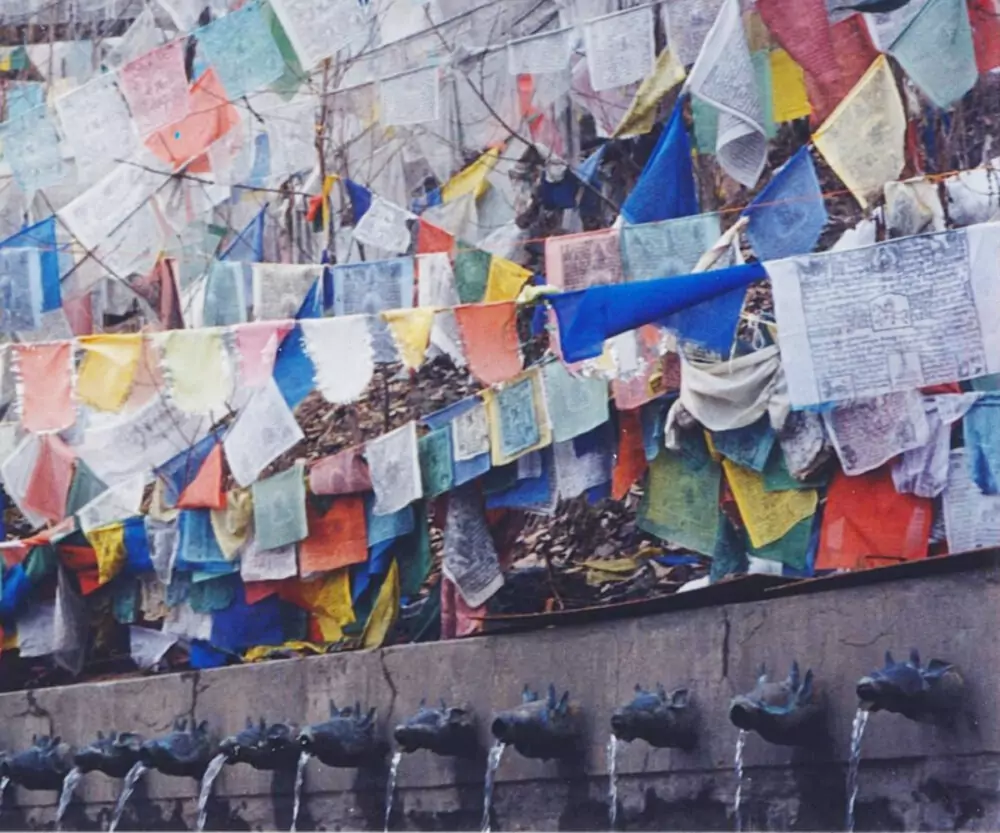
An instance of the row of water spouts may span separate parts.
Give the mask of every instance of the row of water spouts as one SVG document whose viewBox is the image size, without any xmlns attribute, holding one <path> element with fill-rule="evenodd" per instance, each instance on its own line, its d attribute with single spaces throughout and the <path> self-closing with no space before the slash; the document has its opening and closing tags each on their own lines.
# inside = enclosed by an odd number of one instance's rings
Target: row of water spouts
<svg viewBox="0 0 1000 833">
<path fill-rule="evenodd" d="M 116 830 L 129 800 L 147 770 L 201 779 L 196 830 L 204 830 L 213 783 L 226 764 L 246 763 L 257 769 L 271 771 L 296 769 L 291 830 L 296 830 L 307 763 L 314 756 L 327 766 L 357 768 L 381 766 L 389 749 L 376 731 L 375 709 L 364 713 L 359 705 L 339 710 L 331 701 L 329 720 L 299 730 L 290 724 L 247 721 L 246 729 L 215 744 L 206 725 L 177 721 L 168 735 L 147 741 L 132 733 L 98 734 L 97 741 L 75 753 L 58 738 L 36 738 L 30 750 L 0 759 L 0 808 L 6 786 L 13 781 L 29 789 L 61 789 L 56 818 L 59 830 L 76 788 L 85 773 L 95 771 L 125 779 L 108 830 Z M 957 667 L 934 659 L 924 668 L 914 650 L 908 661 L 897 663 L 887 653 L 885 667 L 861 679 L 856 686 L 860 704 L 853 726 L 847 784 L 846 829 L 853 832 L 862 737 L 871 711 L 893 711 L 920 722 L 947 723 L 955 716 L 965 688 Z M 820 740 L 825 728 L 825 705 L 809 671 L 803 676 L 796 662 L 784 681 L 769 681 L 762 667 L 753 691 L 732 699 L 728 717 L 739 730 L 734 761 L 737 784 L 733 805 L 736 831 L 743 831 L 743 752 L 748 731 L 754 731 L 767 741 L 788 746 L 808 746 Z M 508 744 L 530 759 L 569 759 L 583 754 L 583 709 L 566 692 L 559 700 L 552 685 L 544 699 L 525 687 L 520 706 L 495 714 L 490 728 L 495 741 L 487 756 L 481 831 L 490 832 L 495 777 Z M 613 713 L 607 750 L 609 782 L 609 821 L 612 830 L 617 826 L 617 760 L 620 743 L 642 740 L 657 748 L 694 749 L 699 733 L 697 710 L 687 689 L 645 691 L 638 685 L 633 700 Z M 475 758 L 479 751 L 474 715 L 466 706 L 429 707 L 422 701 L 417 712 L 393 731 L 398 747 L 391 758 L 385 797 L 385 831 L 389 829 L 397 777 L 403 754 L 423 749 L 445 756 Z"/>
</svg>

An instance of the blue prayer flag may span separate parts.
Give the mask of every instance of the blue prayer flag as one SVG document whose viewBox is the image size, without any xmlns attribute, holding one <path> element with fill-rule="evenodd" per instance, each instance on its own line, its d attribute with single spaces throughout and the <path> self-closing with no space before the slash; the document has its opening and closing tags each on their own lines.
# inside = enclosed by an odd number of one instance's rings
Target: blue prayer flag
<svg viewBox="0 0 1000 833">
<path fill-rule="evenodd" d="M 61 308 L 60 265 L 56 234 L 56 216 L 52 216 L 20 231 L 0 243 L 0 248 L 36 248 L 40 250 L 42 286 L 42 313 Z"/>
<path fill-rule="evenodd" d="M 743 213 L 749 217 L 747 236 L 759 260 L 775 260 L 809 253 L 813 251 L 828 220 L 827 211 L 809 147 L 805 145 L 775 173 L 770 181 Z"/>
<path fill-rule="evenodd" d="M 683 120 L 683 98 L 678 98 L 673 112 L 635 186 L 621 207 L 621 213 L 627 222 L 634 224 L 670 219 L 698 213 L 699 209 L 695 182 L 691 160 L 691 144 Z"/>
<path fill-rule="evenodd" d="M 263 258 L 263 247 L 264 227 L 267 205 L 265 205 L 226 248 L 220 256 L 219 260 L 230 260 L 248 262 L 261 262 Z"/>
</svg>

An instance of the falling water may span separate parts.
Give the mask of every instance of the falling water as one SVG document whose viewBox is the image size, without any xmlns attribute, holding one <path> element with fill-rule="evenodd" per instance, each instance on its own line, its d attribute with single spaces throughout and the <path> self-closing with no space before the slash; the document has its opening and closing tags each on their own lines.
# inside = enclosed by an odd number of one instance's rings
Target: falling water
<svg viewBox="0 0 1000 833">
<path fill-rule="evenodd" d="M 56 819 L 57 826 L 60 826 L 63 818 L 69 806 L 76 788 L 83 776 L 83 772 L 77 767 L 73 767 L 65 777 L 64 779 L 57 810 Z"/>
<path fill-rule="evenodd" d="M 10 778 L 4 775 L 0 780 L 0 810 L 2 810 L 3 799 L 7 788 L 10 782 Z"/>
<path fill-rule="evenodd" d="M 743 755 L 747 734 L 745 730 L 740 730 L 738 735 L 734 760 L 735 771 L 737 782 L 737 786 L 734 798 L 734 804 L 735 826 L 737 833 L 741 833 L 743 824 L 741 805 L 742 801 L 743 781 L 743 774 L 744 770 L 743 761 Z"/>
<path fill-rule="evenodd" d="M 490 833 L 491 829 L 490 815 L 496 774 L 500 764 L 506 745 L 503 741 L 495 741 L 489 752 L 484 788 L 484 795 L 483 814 L 481 828 L 482 833 Z"/>
<path fill-rule="evenodd" d="M 197 831 L 203 831 L 207 820 L 207 806 L 213 784 L 225 764 L 227 759 L 224 754 L 217 754 L 209 763 L 206 769 L 201 782 L 198 804 Z"/>
<path fill-rule="evenodd" d="M 390 819 L 393 803 L 398 771 L 402 756 L 402 752 L 398 750 L 393 755 L 391 761 L 386 790 L 386 795 L 385 806 L 386 804 L 384 831 L 388 833 Z"/>
<path fill-rule="evenodd" d="M 124 809 L 136 786 L 143 775 L 149 769 L 141 762 L 137 762 L 129 771 L 125 777 L 122 790 L 117 803 L 108 829 L 108 833 L 114 833 L 121 819 Z"/>
<path fill-rule="evenodd" d="M 297 821 L 300 809 L 302 788 L 304 783 L 305 768 L 311 756 L 308 751 L 302 751 L 298 760 L 294 788 L 294 797 L 292 822 L 290 830 L 294 833 L 297 828 Z"/>
<path fill-rule="evenodd" d="M 613 734 L 611 734 L 606 749 L 608 776 L 609 774 L 609 793 L 608 797 L 609 807 L 609 829 L 614 831 L 617 818 L 618 791 L 617 778 L 617 766 L 618 738 Z"/>
<path fill-rule="evenodd" d="M 855 804 L 858 792 L 858 773 L 860 761 L 862 739 L 870 714 L 868 710 L 859 708 L 856 713 L 852 727 L 850 754 L 846 791 L 848 798 L 846 818 L 846 829 L 849 833 L 853 833 L 855 820 L 854 815 Z"/>
</svg>

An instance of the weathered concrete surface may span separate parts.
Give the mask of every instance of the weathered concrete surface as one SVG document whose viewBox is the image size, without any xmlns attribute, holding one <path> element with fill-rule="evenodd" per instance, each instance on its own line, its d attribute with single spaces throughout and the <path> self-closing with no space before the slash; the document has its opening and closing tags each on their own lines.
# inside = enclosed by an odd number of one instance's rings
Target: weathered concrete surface
<svg viewBox="0 0 1000 833">
<path fill-rule="evenodd" d="M 957 662 L 967 674 L 972 711 L 955 732 L 911 723 L 898 715 L 875 714 L 865 736 L 857 813 L 858 829 L 1000 830 L 1000 721 L 998 717 L 1000 566 L 986 566 L 973 571 L 567 628 L 123 681 L 0 695 L 0 746 L 21 750 L 35 733 L 55 733 L 75 744 L 89 742 L 99 729 L 135 730 L 151 736 L 166 731 L 178 715 L 207 721 L 221 736 L 241 729 L 247 716 L 308 723 L 325 719 L 329 700 L 376 706 L 385 735 L 425 697 L 469 702 L 476 710 L 485 749 L 490 713 L 516 703 L 524 682 L 541 689 L 551 680 L 582 703 L 589 718 L 588 753 L 570 766 L 521 759 L 510 749 L 501 764 L 495 801 L 497 830 L 607 829 L 605 744 L 612 710 L 630 698 L 635 682 L 690 687 L 704 725 L 699 748 L 688 754 L 634 743 L 620 752 L 620 823 L 627 829 L 732 829 L 734 727 L 726 719 L 730 697 L 750 688 L 759 662 L 784 675 L 792 658 L 813 669 L 829 700 L 830 747 L 801 753 L 750 737 L 745 751 L 747 824 L 755 829 L 842 829 L 845 803 L 844 781 L 857 678 L 879 664 L 886 648 L 902 654 L 915 645 L 923 655 Z M 420 752 L 403 759 L 392 825 L 394 829 L 479 829 L 484 761 L 454 763 Z M 310 761 L 299 829 L 382 829 L 384 774 L 330 770 Z M 241 765 L 226 768 L 215 785 L 209 829 L 289 829 L 292 775 L 273 777 Z M 150 774 L 135 797 L 120 829 L 193 829 L 197 783 Z M 105 829 L 121 784 L 97 773 L 84 778 L 64 829 Z M 56 794 L 8 790 L 0 828 L 52 827 Z"/>
</svg>

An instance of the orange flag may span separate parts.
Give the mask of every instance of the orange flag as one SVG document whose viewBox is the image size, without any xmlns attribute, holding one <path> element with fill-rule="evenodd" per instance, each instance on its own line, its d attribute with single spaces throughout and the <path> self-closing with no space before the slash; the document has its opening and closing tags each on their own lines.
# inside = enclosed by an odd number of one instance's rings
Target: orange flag
<svg viewBox="0 0 1000 833">
<path fill-rule="evenodd" d="M 442 253 L 451 254 L 454 247 L 455 238 L 448 232 L 420 218 L 417 240 L 417 254 Z"/>
<path fill-rule="evenodd" d="M 628 493 L 632 485 L 640 479 L 648 468 L 644 447 L 641 414 L 639 409 L 618 412 L 619 423 L 617 456 L 612 477 L 612 497 L 616 500 L 622 500 Z"/>
<path fill-rule="evenodd" d="M 183 509 L 206 508 L 219 510 L 225 509 L 227 505 L 226 496 L 222 489 L 222 445 L 217 443 L 205 459 L 195 478 L 184 489 L 179 496 L 176 506 Z"/>
<path fill-rule="evenodd" d="M 368 558 L 366 525 L 363 498 L 359 495 L 346 495 L 333 498 L 329 509 L 324 514 L 313 500 L 307 500 L 307 517 L 309 534 L 299 545 L 299 567 L 301 576 L 313 573 L 329 572 L 352 564 L 363 563 Z"/>
<path fill-rule="evenodd" d="M 512 378 L 522 371 L 522 363 L 516 318 L 516 305 L 513 301 L 507 303 L 462 305 L 455 308 L 455 314 L 468 363 L 473 374 L 483 385 L 495 384 Z"/>
</svg>

